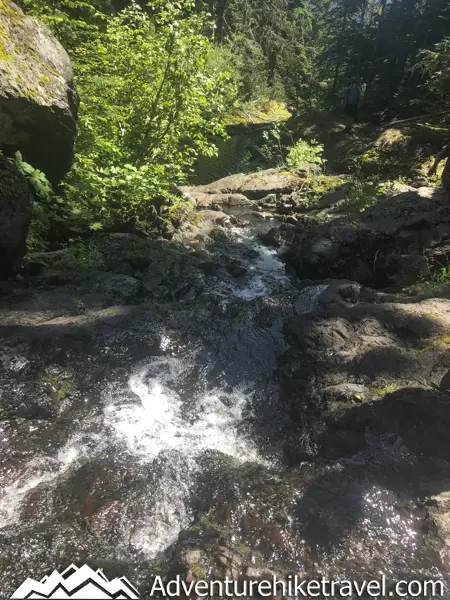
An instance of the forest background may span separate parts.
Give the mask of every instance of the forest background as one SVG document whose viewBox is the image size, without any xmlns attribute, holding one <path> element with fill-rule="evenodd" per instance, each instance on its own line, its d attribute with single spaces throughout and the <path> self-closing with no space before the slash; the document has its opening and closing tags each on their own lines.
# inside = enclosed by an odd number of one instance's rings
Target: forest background
<svg viewBox="0 0 450 600">
<path fill-rule="evenodd" d="M 22 165 L 40 196 L 28 242 L 32 250 L 44 249 L 55 236 L 67 238 L 90 230 L 151 229 L 164 218 L 179 210 L 181 201 L 175 192 L 175 186 L 189 179 L 198 157 L 215 155 L 217 136 L 226 136 L 229 123 L 260 120 L 275 123 L 268 140 L 276 146 L 287 145 L 278 152 L 267 153 L 278 160 L 289 158 L 291 168 L 308 160 L 319 162 L 322 147 L 303 139 L 299 120 L 287 138 L 282 136 L 279 124 L 291 116 L 341 114 L 349 77 L 358 75 L 364 83 L 363 115 L 368 119 L 382 111 L 405 118 L 450 110 L 450 4 L 445 0 L 196 0 L 20 0 L 21 7 L 49 25 L 72 58 L 81 103 L 74 165 L 58 189 L 52 191 L 43 173 Z"/>
</svg>

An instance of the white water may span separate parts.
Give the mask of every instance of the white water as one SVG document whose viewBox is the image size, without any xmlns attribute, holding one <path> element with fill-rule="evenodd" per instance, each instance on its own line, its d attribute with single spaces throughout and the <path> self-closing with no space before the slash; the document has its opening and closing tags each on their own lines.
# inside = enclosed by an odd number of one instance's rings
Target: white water
<svg viewBox="0 0 450 600">
<path fill-rule="evenodd" d="M 247 275 L 238 280 L 231 285 L 225 282 L 220 282 L 211 290 L 221 295 L 247 300 L 270 295 L 272 293 L 292 288 L 292 282 L 285 272 L 285 268 L 276 251 L 256 242 L 250 229 L 233 227 L 228 230 L 236 244 L 240 244 L 256 252 L 257 258 L 246 261 Z M 277 224 L 275 220 L 271 219 L 272 225 Z"/>
<path fill-rule="evenodd" d="M 38 455 L 29 461 L 20 472 L 19 476 L 10 484 L 3 487 L 0 491 L 0 529 L 18 523 L 21 517 L 21 507 L 28 494 L 43 484 L 50 485 L 55 484 L 57 479 L 64 476 L 75 464 L 79 464 L 85 460 L 88 454 L 88 447 L 81 441 L 78 435 L 70 439 L 64 447 L 58 452 L 56 458 L 43 455 Z M 6 472 L 6 477 L 11 474 Z"/>
<path fill-rule="evenodd" d="M 150 557 L 174 542 L 179 532 L 189 525 L 189 515 L 186 509 L 187 501 L 191 491 L 192 478 L 199 472 L 197 460 L 205 451 L 216 451 L 244 462 L 264 462 L 254 444 L 239 432 L 248 398 L 238 390 L 226 395 L 220 391 L 212 391 L 195 399 L 194 413 L 187 421 L 182 401 L 177 394 L 166 385 L 166 381 L 183 372 L 187 365 L 180 359 L 160 359 L 130 377 L 129 387 L 139 398 L 141 402 L 122 405 L 110 404 L 105 409 L 105 425 L 113 431 L 118 447 L 125 446 L 141 464 L 164 458 L 163 470 L 158 479 L 155 503 L 131 541 L 133 545 Z"/>
<path fill-rule="evenodd" d="M 23 507 L 29 504 L 30 495 L 44 487 L 47 506 L 39 512 L 39 519 L 51 517 L 53 495 L 68 477 L 76 477 L 79 469 L 86 465 L 94 474 L 96 466 L 113 456 L 119 470 L 125 462 L 132 478 L 143 474 L 143 496 L 138 500 L 134 497 L 124 501 L 134 505 L 124 511 L 119 525 L 122 542 L 116 552 L 125 557 L 131 547 L 151 558 L 175 541 L 180 531 L 189 526 L 192 517 L 189 513 L 189 498 L 194 494 L 193 481 L 201 472 L 200 459 L 208 452 L 218 452 L 238 462 L 267 463 L 245 431 L 245 415 L 250 401 L 248 381 L 245 390 L 235 386 L 230 393 L 219 389 L 200 393 L 195 398 L 181 398 L 176 391 L 177 385 L 191 373 L 195 361 L 193 353 L 189 358 L 175 358 L 170 337 L 164 333 L 161 337 L 161 349 L 165 355 L 137 368 L 129 377 L 128 390 L 116 389 L 113 381 L 100 401 L 104 411 L 88 413 L 82 423 L 55 456 L 41 454 L 28 461 L 17 475 L 10 472 L 7 483 L 0 492 L 0 529 L 21 523 Z M 249 231 L 233 228 L 232 235 L 238 245 L 258 253 L 256 258 L 244 261 L 248 270 L 247 275 L 231 283 L 218 282 L 210 291 L 226 297 L 247 300 L 290 288 L 291 284 L 275 251 L 256 243 Z M 158 473 L 153 482 L 146 481 L 149 466 Z M 147 495 L 145 485 L 152 486 Z"/>
<path fill-rule="evenodd" d="M 74 435 L 54 457 L 39 455 L 28 462 L 17 479 L 0 493 L 0 529 L 20 522 L 22 505 L 29 493 L 43 486 L 53 491 L 64 479 L 89 461 L 100 461 L 106 453 L 131 455 L 135 470 L 154 463 L 158 468 L 158 479 L 152 490 L 153 499 L 139 516 L 137 522 L 129 523 L 127 519 L 122 524 L 124 547 L 130 545 L 150 558 L 174 542 L 182 528 L 189 526 L 190 518 L 187 507 L 193 478 L 199 471 L 197 460 L 206 451 L 216 451 L 242 462 L 264 462 L 253 443 L 239 431 L 249 398 L 240 389 L 227 394 L 219 390 L 201 394 L 194 401 L 193 414 L 186 416 L 182 400 L 169 384 L 179 379 L 192 365 L 187 360 L 171 357 L 163 357 L 155 360 L 133 373 L 129 380 L 129 389 L 137 398 L 123 404 L 120 393 L 108 391 L 103 415 L 86 421 L 83 428 Z M 91 433 L 94 425 L 98 428 L 96 433 Z M 166 335 L 164 343 L 171 342 Z"/>
</svg>

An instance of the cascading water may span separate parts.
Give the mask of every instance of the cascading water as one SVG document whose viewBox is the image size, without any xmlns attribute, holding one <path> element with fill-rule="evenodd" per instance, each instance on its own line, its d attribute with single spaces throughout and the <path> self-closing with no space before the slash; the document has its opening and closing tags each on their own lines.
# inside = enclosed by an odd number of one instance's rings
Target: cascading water
<svg viewBox="0 0 450 600">
<path fill-rule="evenodd" d="M 152 345 L 152 355 L 138 356 L 130 362 L 125 346 L 130 330 L 100 325 L 92 353 L 75 367 L 86 383 L 72 401 L 62 405 L 54 423 L 39 419 L 0 422 L 0 484 L 0 557 L 2 588 L 8 596 L 27 576 L 41 577 L 50 570 L 88 561 L 95 567 L 105 566 L 110 577 L 124 575 L 144 590 L 152 566 L 166 567 L 170 548 L 186 539 L 193 547 L 210 534 L 209 547 L 226 543 L 245 554 L 251 544 L 251 563 L 259 560 L 272 567 L 285 567 L 311 575 L 319 570 L 362 576 L 370 568 L 382 569 L 388 559 L 393 575 L 417 566 L 415 541 L 421 522 L 421 511 L 412 501 L 384 488 L 377 471 L 397 466 L 397 457 L 409 464 L 413 461 L 400 444 L 372 445 L 348 462 L 300 465 L 289 471 L 283 457 L 283 442 L 291 426 L 287 407 L 280 406 L 273 374 L 278 356 L 287 348 L 281 329 L 284 317 L 314 312 L 327 283 L 296 290 L 275 252 L 257 244 L 254 229 L 229 228 L 229 259 L 239 258 L 248 272 L 233 282 L 216 279 L 206 291 L 209 303 L 193 309 L 178 302 L 172 313 L 138 313 L 133 323 L 141 326 L 139 342 L 142 346 L 152 335 L 159 342 Z M 321 523 L 334 510 L 345 525 L 345 535 L 337 536 L 332 548 L 322 541 Z M 362 481 L 361 465 L 374 470 L 374 483 L 368 486 Z M 111 364 L 107 362 L 111 345 L 125 350 Z M 393 455 L 380 466 L 372 457 Z M 70 339 L 69 363 L 76 364 Z M 345 503 L 336 507 L 336 489 Z M 399 548 L 382 549 L 393 541 Z M 274 222 L 259 226 L 269 230 Z M 403 557 L 408 543 L 410 555 Z M 314 492 L 311 483 L 318 482 Z"/>
</svg>

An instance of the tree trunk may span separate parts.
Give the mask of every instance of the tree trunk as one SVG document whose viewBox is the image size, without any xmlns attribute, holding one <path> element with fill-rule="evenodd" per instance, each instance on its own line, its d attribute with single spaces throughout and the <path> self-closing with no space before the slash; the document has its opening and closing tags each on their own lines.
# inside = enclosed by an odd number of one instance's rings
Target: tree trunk
<svg viewBox="0 0 450 600">
<path fill-rule="evenodd" d="M 276 50 L 272 50 L 269 54 L 268 61 L 268 76 L 267 80 L 269 87 L 273 87 L 275 83 L 275 75 L 277 63 L 277 54 Z"/>
<path fill-rule="evenodd" d="M 366 94 L 369 92 L 372 86 L 375 75 L 375 61 L 381 37 L 382 27 L 383 24 L 387 0 L 381 0 L 381 5 L 376 33 L 373 45 L 370 63 L 370 68 L 369 75 L 367 79 Z"/>
<path fill-rule="evenodd" d="M 223 40 L 225 36 L 225 25 L 226 27 L 225 15 L 228 5 L 228 0 L 218 0 L 216 5 L 215 16 L 216 28 L 215 35 L 215 39 L 216 43 L 220 44 Z"/>
</svg>

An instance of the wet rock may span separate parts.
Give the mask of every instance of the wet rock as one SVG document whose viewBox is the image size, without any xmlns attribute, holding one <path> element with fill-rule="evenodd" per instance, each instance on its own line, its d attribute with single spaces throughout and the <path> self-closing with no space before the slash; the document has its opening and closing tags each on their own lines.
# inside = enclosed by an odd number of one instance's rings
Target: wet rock
<svg viewBox="0 0 450 600">
<path fill-rule="evenodd" d="M 33 203 L 33 195 L 26 179 L 6 158 L 0 156 L 0 279 L 7 278 L 19 268 L 26 250 L 26 237 L 31 219 Z"/>
<path fill-rule="evenodd" d="M 53 183 L 58 183 L 69 169 L 72 162 L 78 99 L 74 84 L 70 59 L 64 49 L 45 25 L 23 13 L 11 0 L 3 0 L 4 6 L 0 14 L 3 53 L 8 57 L 8 67 L 0 71 L 0 141 L 4 150 L 14 152 L 20 149 L 25 160 L 45 173 Z"/>
<path fill-rule="evenodd" d="M 287 215 L 291 213 L 295 208 L 294 204 L 283 203 L 276 205 L 276 212 L 281 215 Z"/>
<path fill-rule="evenodd" d="M 280 248 L 281 246 L 288 245 L 295 239 L 295 231 L 293 227 L 288 224 L 279 227 L 275 227 L 271 229 L 268 233 L 259 235 L 259 238 L 263 244 L 273 247 Z"/>
<path fill-rule="evenodd" d="M 142 301 L 146 297 L 155 294 L 160 298 L 181 297 L 188 292 L 188 287 L 194 286 L 194 295 L 199 293 L 203 286 L 204 273 L 200 266 L 200 256 L 177 241 L 155 240 L 144 238 L 134 234 L 117 233 L 95 235 L 90 240 L 69 246 L 63 253 L 52 253 L 39 258 L 46 263 L 38 277 L 32 278 L 35 285 L 60 286 L 57 293 L 63 294 L 61 286 L 72 287 L 72 297 L 78 299 L 79 306 L 91 307 Z M 212 211 L 204 211 L 203 231 L 209 233 L 229 222 L 229 217 L 223 213 Z M 73 300 L 67 299 L 65 306 L 73 304 Z M 180 239 L 188 233 L 180 230 Z M 93 271 L 88 268 L 91 264 L 99 271 Z"/>
<path fill-rule="evenodd" d="M 330 433 L 324 442 L 320 450 L 320 454 L 325 457 L 331 459 L 337 459 L 343 457 L 348 457 L 352 456 L 362 448 L 365 442 L 363 432 L 344 429 L 341 429 Z"/>
<path fill-rule="evenodd" d="M 176 234 L 173 237 L 171 241 L 200 250 L 206 249 L 213 244 L 215 239 L 219 237 L 227 237 L 223 228 L 229 228 L 234 221 L 235 224 L 235 218 L 218 210 L 204 210 L 197 214 L 198 218 L 192 223 L 188 221 L 181 225 Z"/>
<path fill-rule="evenodd" d="M 287 217 L 286 216 L 285 221 L 286 223 L 295 226 L 299 226 L 300 224 L 300 222 L 296 216 L 291 215 Z"/>
<path fill-rule="evenodd" d="M 186 188 L 182 188 L 187 198 L 194 202 L 197 208 L 202 210 L 207 209 L 221 210 L 222 206 L 233 207 L 251 205 L 253 204 L 247 197 L 239 193 L 218 193 L 197 191 L 197 188 Z"/>
<path fill-rule="evenodd" d="M 45 382 L 29 381 L 21 382 L 14 381 L 10 382 L 6 381 L 2 377 L 2 386 L 0 394 L 0 420 L 15 418 L 36 419 L 53 419 L 57 414 L 58 397 L 56 390 L 54 394 L 48 393 L 48 384 Z"/>
<path fill-rule="evenodd" d="M 366 388 L 361 385 L 349 383 L 341 383 L 343 384 L 334 385 L 324 389 L 323 392 L 327 402 L 361 402 L 366 395 Z"/>
<path fill-rule="evenodd" d="M 277 201 L 277 196 L 274 192 L 262 198 L 258 201 L 258 205 L 261 207 L 271 209 L 275 209 Z"/>
<path fill-rule="evenodd" d="M 233 277 L 238 278 L 243 276 L 247 274 L 247 268 L 240 263 L 241 262 L 233 261 L 227 265 L 227 270 Z"/>
<path fill-rule="evenodd" d="M 441 458 L 433 457 L 429 457 L 422 460 L 418 467 L 418 472 L 421 492 L 428 498 L 430 519 L 433 527 L 428 537 L 428 541 L 432 550 L 436 552 L 444 565 L 447 565 L 450 557 L 450 462 Z"/>
<path fill-rule="evenodd" d="M 83 503 L 81 507 L 80 512 L 83 517 L 88 518 L 92 517 L 96 510 L 96 505 L 94 501 L 90 499 L 88 499 Z"/>
<path fill-rule="evenodd" d="M 89 528 L 97 535 L 107 536 L 113 534 L 115 529 L 119 524 L 127 508 L 127 504 L 125 501 L 115 500 L 107 500 L 99 506 L 94 506 L 94 511 L 92 512 L 90 505 L 86 506 L 87 500 L 83 505 L 84 512 L 82 511 L 83 516 L 90 517 Z"/>
<path fill-rule="evenodd" d="M 219 566 L 223 569 L 224 576 L 234 580 L 237 580 L 242 573 L 243 558 L 239 555 L 233 552 L 225 547 L 219 547 L 213 550 L 213 556 L 215 556 L 216 561 Z"/>
<path fill-rule="evenodd" d="M 212 261 L 206 261 L 199 264 L 200 269 L 208 276 L 212 276 L 216 275 L 218 271 L 221 267 L 219 263 Z"/>
<path fill-rule="evenodd" d="M 58 275 L 41 276 L 34 278 L 33 282 L 36 287 L 35 295 L 36 299 L 40 296 L 43 301 L 46 295 L 49 308 L 51 307 L 51 294 L 46 293 L 47 287 L 58 286 L 58 294 L 67 294 L 67 306 L 86 308 L 131 302 L 137 299 L 143 294 L 144 290 L 141 282 L 134 278 L 125 275 L 108 273 L 100 271 L 88 271 L 86 272 L 75 272 Z M 42 290 L 41 295 L 38 290 Z"/>
</svg>

